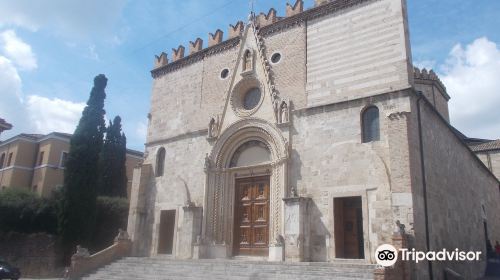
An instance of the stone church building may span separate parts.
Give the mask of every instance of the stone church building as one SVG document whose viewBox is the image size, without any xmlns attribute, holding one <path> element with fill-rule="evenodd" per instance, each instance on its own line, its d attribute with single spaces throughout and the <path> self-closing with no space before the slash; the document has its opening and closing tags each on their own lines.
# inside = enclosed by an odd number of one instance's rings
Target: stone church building
<svg viewBox="0 0 500 280">
<path fill-rule="evenodd" d="M 245 258 L 272 261 L 334 262 L 343 259 L 352 259 L 364 263 L 375 263 L 374 251 L 381 244 L 392 244 L 394 232 L 405 232 L 410 247 L 423 251 L 449 249 L 482 251 L 485 256 L 487 240 L 500 240 L 500 196 L 499 181 L 450 124 L 448 105 L 450 95 L 434 72 L 413 68 L 405 0 L 353 0 L 317 1 L 315 7 L 304 11 L 302 0 L 294 4 L 287 4 L 285 15 L 279 16 L 273 8 L 267 14 L 251 15 L 247 21 L 231 25 L 225 40 L 221 29 L 209 35 L 207 48 L 200 38 L 189 44 L 189 50 L 180 45 L 169 57 L 164 53 L 156 57 L 152 72 L 153 82 L 144 163 L 134 170 L 128 228 L 135 256 L 170 255 L 174 258 Z M 438 280 L 448 268 L 469 279 L 483 274 L 487 262 L 484 258 L 477 262 L 421 262 L 413 266 L 412 273 L 420 279 L 428 279 L 430 270 Z"/>
</svg>

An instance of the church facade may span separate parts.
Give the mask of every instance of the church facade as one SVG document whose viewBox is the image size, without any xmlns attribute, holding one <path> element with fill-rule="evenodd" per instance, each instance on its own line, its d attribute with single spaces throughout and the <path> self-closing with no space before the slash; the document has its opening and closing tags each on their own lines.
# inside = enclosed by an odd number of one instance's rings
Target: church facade
<svg viewBox="0 0 500 280">
<path fill-rule="evenodd" d="M 500 240 L 500 196 L 499 181 L 458 135 L 449 122 L 448 103 L 450 96 L 434 72 L 416 69 L 412 65 L 405 0 L 353 0 L 317 1 L 314 8 L 303 10 L 303 1 L 299 0 L 293 5 L 286 4 L 286 16 L 280 17 L 273 8 L 267 14 L 251 15 L 246 23 L 240 22 L 229 27 L 228 38 L 224 41 L 221 29 L 209 35 L 207 48 L 200 38 L 190 43 L 188 55 L 184 46 L 174 49 L 170 60 L 164 52 L 155 59 L 151 105 L 144 163 L 134 170 L 128 230 L 133 242 L 133 254 L 139 256 L 171 255 L 175 258 L 247 258 L 274 261 L 334 261 L 340 259 L 357 259 L 362 262 L 375 263 L 374 253 L 379 245 L 392 243 L 394 232 L 402 232 L 409 237 L 409 246 L 423 251 L 458 248 L 486 252 L 487 240 Z M 412 267 L 412 271 L 418 278 L 427 279 L 430 273 L 440 276 L 445 269 L 456 271 L 468 278 L 480 275 L 484 271 L 485 259 L 475 264 L 447 262 L 429 264 L 424 261 Z"/>
</svg>

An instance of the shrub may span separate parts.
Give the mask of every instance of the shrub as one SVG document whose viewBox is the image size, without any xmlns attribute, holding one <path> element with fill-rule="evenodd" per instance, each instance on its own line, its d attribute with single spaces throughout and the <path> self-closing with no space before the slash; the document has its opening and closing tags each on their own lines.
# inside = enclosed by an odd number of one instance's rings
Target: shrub
<svg viewBox="0 0 500 280">
<path fill-rule="evenodd" d="M 20 188 L 10 188 L 0 192 L 0 231 L 6 232 L 13 231 L 23 233 L 27 233 L 46 232 L 54 235 L 57 231 L 57 222 L 56 205 L 55 200 L 41 198 L 28 190 Z"/>
<path fill-rule="evenodd" d="M 110 197 L 101 196 L 97 198 L 96 225 L 95 231 L 92 240 L 91 245 L 89 249 L 93 252 L 101 250 L 113 244 L 114 239 L 118 233 L 118 229 L 126 229 L 127 225 L 129 203 L 126 198 Z"/>
<path fill-rule="evenodd" d="M 0 192 L 0 232 L 16 232 L 29 234 L 34 233 L 43 232 L 51 234 L 57 234 L 57 202 L 61 197 L 60 191 L 55 191 L 49 199 L 39 197 L 38 195 L 26 189 L 18 188 L 10 188 Z M 117 234 L 119 229 L 127 229 L 128 209 L 129 206 L 127 198 L 109 197 L 98 197 L 97 199 L 95 228 L 93 230 L 93 236 L 89 244 L 89 251 L 94 252 L 99 251 L 113 244 L 113 241 Z"/>
</svg>

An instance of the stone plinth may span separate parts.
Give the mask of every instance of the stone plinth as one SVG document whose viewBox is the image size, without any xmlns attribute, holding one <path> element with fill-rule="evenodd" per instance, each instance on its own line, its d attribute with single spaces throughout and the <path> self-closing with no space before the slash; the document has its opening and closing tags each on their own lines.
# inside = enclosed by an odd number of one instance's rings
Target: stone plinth
<svg viewBox="0 0 500 280">
<path fill-rule="evenodd" d="M 179 244 L 183 244 L 177 249 L 177 257 L 183 259 L 189 259 L 193 258 L 194 254 L 194 247 L 197 242 L 197 238 L 201 235 L 202 213 L 202 207 L 190 206 L 186 206 L 182 208 L 184 212 L 182 223 L 179 234 Z"/>
<path fill-rule="evenodd" d="M 300 262 L 307 259 L 305 252 L 305 243 L 304 241 L 309 229 L 307 215 L 307 209 L 309 198 L 300 197 L 284 198 L 283 200 L 285 203 L 284 238 L 285 260 L 293 262 Z"/>
</svg>

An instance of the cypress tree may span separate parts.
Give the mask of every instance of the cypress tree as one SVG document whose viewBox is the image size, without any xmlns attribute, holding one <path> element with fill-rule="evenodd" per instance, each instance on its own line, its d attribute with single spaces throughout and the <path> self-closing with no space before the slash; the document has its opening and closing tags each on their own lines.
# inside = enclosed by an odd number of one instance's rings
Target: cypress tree
<svg viewBox="0 0 500 280">
<path fill-rule="evenodd" d="M 107 84 L 107 79 L 102 73 L 94 78 L 94 85 L 91 91 L 89 99 L 86 106 L 83 111 L 82 116 L 70 142 L 70 149 L 67 160 L 64 175 L 64 185 L 62 198 L 60 202 L 59 213 L 59 229 L 65 249 L 65 253 L 66 261 L 74 251 L 75 246 L 78 244 L 88 248 L 90 244 L 95 224 L 99 153 L 100 153 L 103 142 L 103 136 L 105 131 L 104 110 L 105 88 Z"/>
<path fill-rule="evenodd" d="M 126 160 L 126 137 L 121 131 L 121 118 L 117 115 L 112 122 L 111 120 L 108 127 L 106 130 L 106 135 L 100 157 L 100 180 L 98 194 L 102 196 L 119 197 L 127 197 L 127 182 L 125 162 Z"/>
</svg>

